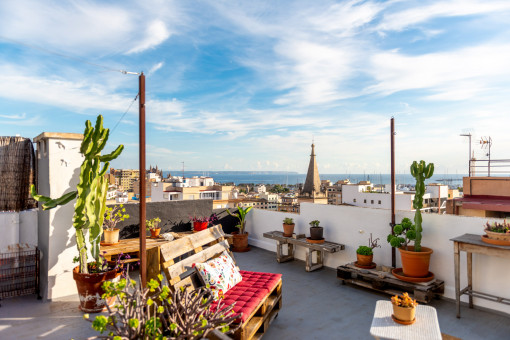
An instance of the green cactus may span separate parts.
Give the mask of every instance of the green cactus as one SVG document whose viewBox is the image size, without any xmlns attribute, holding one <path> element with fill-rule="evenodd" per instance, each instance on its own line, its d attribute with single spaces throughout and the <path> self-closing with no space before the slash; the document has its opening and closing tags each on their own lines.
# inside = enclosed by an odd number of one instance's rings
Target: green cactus
<svg viewBox="0 0 510 340">
<path fill-rule="evenodd" d="M 85 158 L 81 166 L 80 180 L 76 190 L 55 199 L 37 194 L 33 185 L 31 187 L 31 192 L 34 199 L 42 203 L 43 210 L 48 210 L 67 203 L 77 197 L 73 219 L 73 226 L 76 230 L 76 239 L 79 255 L 80 273 L 88 273 L 87 258 L 87 244 L 85 234 L 88 229 L 90 250 L 95 261 L 99 260 L 99 248 L 106 206 L 107 181 L 104 176 L 109 166 L 109 162 L 119 156 L 125 146 L 119 145 L 112 153 L 105 155 L 101 155 L 109 136 L 109 129 L 103 129 L 103 116 L 99 115 L 96 121 L 95 127 L 92 127 L 91 122 L 87 119 L 82 143 L 80 149 Z"/>
<path fill-rule="evenodd" d="M 422 219 L 421 210 L 423 207 L 423 196 L 425 192 L 425 179 L 429 178 L 433 175 L 434 169 L 434 164 L 430 162 L 427 166 L 422 159 L 419 163 L 416 161 L 413 162 L 410 168 L 412 176 L 416 179 L 416 185 L 415 187 L 416 191 L 415 196 L 413 202 L 413 207 L 415 210 L 415 215 L 414 219 L 415 225 L 415 232 L 414 249 L 417 253 L 421 251 L 422 227 Z"/>
</svg>

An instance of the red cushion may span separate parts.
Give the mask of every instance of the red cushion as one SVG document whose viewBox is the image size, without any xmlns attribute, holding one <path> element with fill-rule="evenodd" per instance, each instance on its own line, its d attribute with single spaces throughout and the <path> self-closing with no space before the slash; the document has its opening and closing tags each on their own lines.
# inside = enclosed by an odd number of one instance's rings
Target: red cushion
<svg viewBox="0 0 510 340">
<path fill-rule="evenodd" d="M 281 274 L 266 273 L 262 273 L 246 271 L 240 271 L 243 278 L 242 281 L 237 284 L 226 293 L 224 295 L 223 303 L 228 306 L 235 302 L 234 311 L 236 313 L 242 313 L 241 321 L 245 322 L 246 320 L 262 300 L 266 296 L 275 288 L 281 277 Z M 213 305 L 214 308 L 218 303 L 214 302 Z"/>
</svg>

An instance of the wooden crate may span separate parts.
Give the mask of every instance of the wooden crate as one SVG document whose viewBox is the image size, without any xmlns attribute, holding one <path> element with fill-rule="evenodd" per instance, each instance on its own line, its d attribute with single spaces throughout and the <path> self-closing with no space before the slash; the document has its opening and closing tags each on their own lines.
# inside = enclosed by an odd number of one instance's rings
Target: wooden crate
<svg viewBox="0 0 510 340">
<path fill-rule="evenodd" d="M 401 294 L 407 292 L 418 301 L 422 303 L 429 303 L 432 299 L 444 294 L 444 281 L 436 279 L 426 283 L 414 283 L 402 281 L 396 278 L 390 273 L 377 270 L 370 270 L 358 268 L 352 264 L 349 264 L 337 267 L 337 278 L 341 280 L 343 284 L 348 283 L 385 293 L 390 295 Z"/>
</svg>

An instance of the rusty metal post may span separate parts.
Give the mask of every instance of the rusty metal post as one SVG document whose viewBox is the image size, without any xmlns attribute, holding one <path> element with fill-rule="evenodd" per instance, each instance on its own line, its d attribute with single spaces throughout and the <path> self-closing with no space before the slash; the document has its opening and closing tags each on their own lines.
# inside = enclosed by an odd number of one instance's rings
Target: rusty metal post
<svg viewBox="0 0 510 340">
<path fill-rule="evenodd" d="M 145 156 L 146 156 L 145 131 L 145 76 L 142 72 L 139 78 L 139 172 L 139 186 L 140 184 L 139 193 L 139 209 L 140 221 L 139 225 L 140 255 L 140 267 L 141 283 L 142 287 L 146 287 L 147 279 L 146 275 L 147 271 L 146 236 L 146 194 L 145 165 L 146 161 Z"/>
<path fill-rule="evenodd" d="M 392 117 L 391 120 L 391 177 L 391 232 L 393 235 L 393 227 L 395 224 L 395 161 L 394 138 L 395 133 L 394 128 L 394 117 Z M 396 268 L 396 251 L 394 247 L 391 247 L 392 251 L 392 267 Z"/>
</svg>

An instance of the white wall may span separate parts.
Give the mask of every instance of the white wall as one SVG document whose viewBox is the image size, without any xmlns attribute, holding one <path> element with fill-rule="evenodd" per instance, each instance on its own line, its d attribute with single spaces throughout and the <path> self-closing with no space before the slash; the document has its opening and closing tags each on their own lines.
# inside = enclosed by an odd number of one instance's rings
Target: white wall
<svg viewBox="0 0 510 340">
<path fill-rule="evenodd" d="M 391 248 L 385 239 L 391 230 L 389 224 L 391 217 L 390 210 L 328 205 L 318 205 L 302 202 L 300 215 L 254 209 L 248 214 L 246 229 L 250 234 L 249 239 L 250 244 L 272 251 L 276 251 L 276 242 L 262 237 L 263 232 L 282 229 L 282 220 L 286 217 L 293 217 L 296 224 L 294 232 L 309 235 L 309 222 L 316 219 L 320 220 L 324 230 L 325 240 L 345 244 L 345 250 L 331 254 L 326 254 L 325 265 L 334 268 L 356 260 L 356 250 L 359 245 L 367 245 L 370 232 L 374 238 L 380 238 L 381 247 L 374 250 L 374 262 L 381 265 L 391 265 Z M 430 270 L 437 278 L 445 281 L 445 296 L 455 300 L 453 245 L 450 239 L 467 233 L 483 235 L 484 218 L 450 215 L 423 214 L 423 234 L 422 245 L 433 249 Z M 510 282 L 510 271 L 508 271 L 508 259 L 473 254 L 473 286 L 475 290 L 503 297 L 510 298 L 510 290 L 507 283 Z M 474 298 L 474 304 L 510 314 L 510 306 L 504 305 L 481 299 Z M 461 252 L 461 289 L 467 285 L 466 272 L 466 254 Z M 414 218 L 414 213 L 398 211 L 396 215 L 397 224 L 404 217 Z M 296 247 L 296 258 L 305 260 L 305 251 L 303 247 Z M 397 249 L 397 267 L 401 266 L 399 253 Z M 467 296 L 463 296 L 462 300 L 467 302 Z M 303 264 L 303 275 L 307 275 Z"/>
<path fill-rule="evenodd" d="M 73 263 L 73 258 L 78 255 L 75 239 L 75 232 L 72 226 L 72 219 L 74 212 L 75 200 L 65 205 L 47 211 L 39 210 L 38 215 L 39 226 L 38 230 L 39 246 L 43 254 L 41 262 L 41 295 L 45 298 L 51 299 L 69 295 L 76 294 L 76 286 L 72 277 L 72 269 L 77 265 Z M 38 173 L 38 193 L 55 199 L 63 194 L 76 189 L 79 179 L 80 167 L 84 157 L 79 153 L 82 135 L 75 134 L 44 133 L 34 139 L 37 143 Z"/>
<path fill-rule="evenodd" d="M 13 244 L 21 243 L 23 244 L 38 245 L 38 228 L 37 209 L 28 210 L 19 212 L 0 212 L 0 251 Z"/>
</svg>

